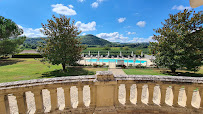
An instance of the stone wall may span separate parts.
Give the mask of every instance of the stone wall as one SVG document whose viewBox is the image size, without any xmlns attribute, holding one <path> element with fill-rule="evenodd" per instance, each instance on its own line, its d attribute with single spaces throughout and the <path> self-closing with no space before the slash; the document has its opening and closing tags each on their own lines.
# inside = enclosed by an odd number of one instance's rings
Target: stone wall
<svg viewBox="0 0 203 114">
<path fill-rule="evenodd" d="M 32 113 L 39 113 L 37 114 L 46 113 L 56 114 L 59 113 L 89 113 L 87 114 L 96 113 L 136 113 L 140 114 L 159 113 L 166 113 L 170 114 L 179 113 L 185 114 L 196 113 L 203 113 L 202 107 L 203 105 L 203 85 L 203 78 L 196 78 L 176 76 L 161 76 L 139 75 L 135 75 L 121 76 L 123 75 L 114 76 L 111 72 L 107 71 L 99 72 L 94 76 L 80 76 L 66 77 L 43 79 L 37 79 L 33 80 L 2 83 L 0 85 L 0 110 L 1 114 L 17 113 L 21 114 Z M 33 101 L 30 100 L 28 96 L 28 92 L 33 95 Z M 88 99 L 85 94 L 89 94 L 89 104 L 84 102 Z M 50 109 L 47 108 L 46 103 L 50 104 Z M 71 95 L 72 87 L 76 87 L 74 90 Z M 16 109 L 11 106 L 16 103 Z M 62 109 L 61 107 L 60 102 L 64 103 Z M 13 96 L 14 100 L 11 100 L 10 96 Z M 76 102 L 77 103 L 72 102 L 74 97 Z M 89 90 L 86 90 L 85 87 L 89 87 Z M 46 99 L 50 99 L 50 102 L 47 102 Z M 45 89 L 48 93 L 46 94 L 44 93 Z M 62 99 L 58 96 L 63 96 L 63 99 Z M 32 111 L 30 107 L 34 107 Z M 61 91 L 59 91 L 59 87 Z"/>
</svg>

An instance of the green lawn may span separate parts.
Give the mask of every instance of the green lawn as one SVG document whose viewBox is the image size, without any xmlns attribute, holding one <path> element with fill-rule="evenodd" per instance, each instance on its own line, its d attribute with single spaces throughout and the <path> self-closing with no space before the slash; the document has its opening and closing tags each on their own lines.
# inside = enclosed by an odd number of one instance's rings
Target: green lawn
<svg viewBox="0 0 203 114">
<path fill-rule="evenodd" d="M 30 59 L 17 59 L 11 58 L 13 59 L 6 59 L 0 60 L 0 83 L 3 82 L 8 82 L 22 80 L 26 80 L 43 78 L 52 77 L 67 76 L 86 75 L 91 75 L 95 74 L 96 71 L 104 71 L 108 69 L 106 68 L 85 68 L 77 67 L 73 68 L 68 68 L 68 72 L 66 73 L 61 72 L 60 68 L 61 69 L 62 69 L 61 65 L 56 65 L 44 64 L 39 61 L 40 60 Z"/>
<path fill-rule="evenodd" d="M 176 74 L 173 74 L 169 71 L 171 70 L 159 69 L 136 69 L 138 68 L 132 69 L 123 69 L 124 72 L 129 75 L 169 75 L 184 76 L 199 77 L 203 77 L 203 65 L 197 73 L 196 71 L 196 73 L 183 70 L 176 70 Z"/>
</svg>

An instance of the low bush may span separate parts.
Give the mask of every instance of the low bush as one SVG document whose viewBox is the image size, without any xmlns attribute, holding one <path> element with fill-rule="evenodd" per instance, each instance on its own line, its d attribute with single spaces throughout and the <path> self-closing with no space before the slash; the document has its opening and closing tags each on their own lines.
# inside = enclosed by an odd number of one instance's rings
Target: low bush
<svg viewBox="0 0 203 114">
<path fill-rule="evenodd" d="M 142 64 L 139 64 L 134 67 L 136 68 L 146 68 L 146 66 L 142 66 Z"/>
<path fill-rule="evenodd" d="M 116 65 L 116 67 L 126 68 L 126 65 Z"/>
</svg>

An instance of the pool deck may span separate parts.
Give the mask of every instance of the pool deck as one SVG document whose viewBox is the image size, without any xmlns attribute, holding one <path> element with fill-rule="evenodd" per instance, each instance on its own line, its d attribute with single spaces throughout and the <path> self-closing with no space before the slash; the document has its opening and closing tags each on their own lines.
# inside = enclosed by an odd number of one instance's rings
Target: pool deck
<svg viewBox="0 0 203 114">
<path fill-rule="evenodd" d="M 82 59 L 79 63 L 82 64 L 95 64 L 96 63 L 98 65 L 102 65 L 104 63 L 107 65 L 109 65 L 109 62 L 89 62 L 84 60 L 86 59 L 98 59 L 95 57 L 91 58 L 89 57 L 85 57 L 83 61 Z M 140 58 L 142 59 L 136 58 L 136 60 L 143 61 L 148 61 L 144 63 L 140 63 L 144 66 L 151 66 L 149 65 L 153 64 L 149 59 L 145 58 Z M 121 59 L 123 58 L 108 58 L 102 57 L 104 58 L 99 58 L 102 59 Z M 131 64 L 133 63 L 127 63 L 129 64 L 125 63 L 123 63 L 127 66 L 129 66 Z M 126 60 L 131 60 L 134 58 L 131 59 L 125 58 L 122 59 Z M 135 65 L 141 64 L 139 63 L 135 63 Z"/>
</svg>

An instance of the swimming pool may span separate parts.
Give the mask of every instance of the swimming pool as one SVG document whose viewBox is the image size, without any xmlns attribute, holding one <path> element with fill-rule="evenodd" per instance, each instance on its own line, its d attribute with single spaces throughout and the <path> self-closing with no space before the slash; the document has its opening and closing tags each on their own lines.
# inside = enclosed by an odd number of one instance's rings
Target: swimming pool
<svg viewBox="0 0 203 114">
<path fill-rule="evenodd" d="M 85 59 L 87 62 L 113 62 L 117 62 L 117 60 L 124 60 L 124 63 L 134 63 L 133 59 L 126 60 L 124 59 L 99 59 L 100 60 L 98 61 L 98 59 Z M 146 61 L 141 61 L 143 60 L 139 61 L 141 60 L 136 60 L 135 63 L 146 63 Z"/>
</svg>

